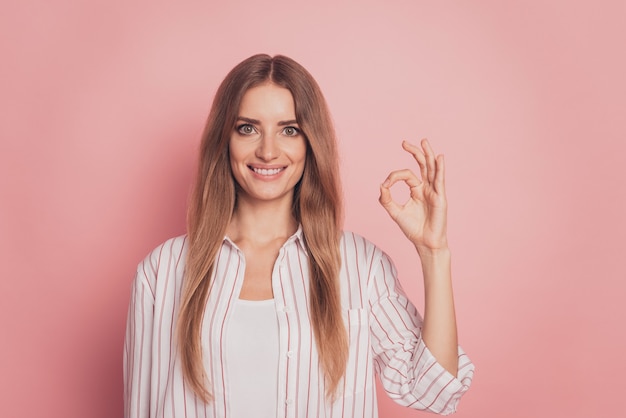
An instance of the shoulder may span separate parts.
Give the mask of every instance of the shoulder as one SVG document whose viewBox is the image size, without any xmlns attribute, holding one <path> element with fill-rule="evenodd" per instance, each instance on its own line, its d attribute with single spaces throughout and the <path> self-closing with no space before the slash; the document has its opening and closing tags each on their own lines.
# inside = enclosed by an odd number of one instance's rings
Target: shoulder
<svg viewBox="0 0 626 418">
<path fill-rule="evenodd" d="M 379 252 L 383 252 L 378 246 L 368 239 L 357 233 L 351 231 L 347 231 L 343 230 L 340 241 L 343 248 L 352 249 L 359 251 L 371 252 L 374 251 Z"/>
<path fill-rule="evenodd" d="M 143 271 L 146 275 L 157 274 L 160 270 L 167 269 L 169 270 L 172 266 L 176 267 L 184 265 L 185 257 L 187 249 L 187 235 L 183 235 L 171 238 L 161 244 L 152 250 L 142 261 L 138 267 L 139 272 Z"/>
<path fill-rule="evenodd" d="M 136 289 L 142 289 L 145 291 L 149 291 L 153 299 L 162 298 L 166 298 L 171 294 L 175 294 L 175 292 L 182 282 L 184 274 L 184 269 L 187 247 L 187 235 L 182 235 L 167 240 L 152 250 L 138 265 L 134 285 Z"/>
<path fill-rule="evenodd" d="M 342 245 L 352 245 L 361 247 L 366 248 L 377 248 L 376 245 L 366 238 L 359 234 L 352 231 L 343 230 L 342 232 L 341 239 Z"/>
<path fill-rule="evenodd" d="M 388 259 L 387 255 L 376 245 L 366 238 L 356 233 L 349 231 L 343 231 L 340 243 L 342 258 L 346 264 L 355 263 L 362 265 L 366 265 L 371 266 L 377 264 L 383 259 Z"/>
</svg>

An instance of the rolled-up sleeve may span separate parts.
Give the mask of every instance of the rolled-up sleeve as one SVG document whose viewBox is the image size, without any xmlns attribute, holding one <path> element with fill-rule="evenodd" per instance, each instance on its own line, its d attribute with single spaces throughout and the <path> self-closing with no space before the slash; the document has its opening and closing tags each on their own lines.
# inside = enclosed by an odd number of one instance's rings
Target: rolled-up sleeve
<svg viewBox="0 0 626 418">
<path fill-rule="evenodd" d="M 407 298 L 397 278 L 396 270 L 391 260 L 382 252 L 373 267 L 368 286 L 370 298 L 370 328 L 372 336 L 372 345 L 374 364 L 384 389 L 394 401 L 404 406 L 444 415 L 455 412 L 460 398 L 470 387 L 475 367 L 460 346 L 458 350 L 458 373 L 455 377 L 441 366 L 425 345 L 421 337 L 422 318 L 415 307 Z"/>
</svg>

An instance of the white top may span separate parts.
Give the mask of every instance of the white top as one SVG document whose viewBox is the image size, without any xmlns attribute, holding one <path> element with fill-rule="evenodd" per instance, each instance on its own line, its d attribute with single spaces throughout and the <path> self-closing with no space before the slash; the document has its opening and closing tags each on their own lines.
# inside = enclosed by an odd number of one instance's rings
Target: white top
<svg viewBox="0 0 626 418">
<path fill-rule="evenodd" d="M 238 299 L 235 302 L 231 320 L 225 332 L 226 347 L 225 354 L 226 364 L 230 365 L 226 371 L 227 383 L 227 394 L 231 408 L 229 418 L 275 418 L 277 414 L 279 351 L 278 321 L 273 299 L 258 301 L 254 301 Z"/>
<path fill-rule="evenodd" d="M 339 391 L 334 402 L 327 398 L 309 311 L 309 255 L 301 228 L 280 249 L 272 274 L 272 285 L 275 313 L 278 324 L 278 416 L 288 418 L 358 417 L 373 418 L 378 416 L 375 377 L 379 377 L 384 391 L 397 403 L 416 409 L 445 414 L 454 413 L 461 396 L 469 389 L 475 367 L 459 346 L 458 377 L 453 376 L 438 363 L 421 338 L 422 319 L 401 288 L 395 269 L 389 257 L 372 243 L 354 233 L 344 232 L 340 245 L 342 264 L 339 280 L 343 320 L 348 334 L 349 352 L 345 376 L 339 384 Z M 244 253 L 226 237 L 217 255 L 202 324 L 202 349 L 209 390 L 214 399 L 206 404 L 196 397 L 183 378 L 177 338 L 177 323 L 188 242 L 184 235 L 170 240 L 159 246 L 139 264 L 131 295 L 124 353 L 125 418 L 230 418 L 233 404 L 246 401 L 228 397 L 228 371 L 233 366 L 226 356 L 226 332 L 230 327 L 244 279 L 246 261 Z M 416 276 L 405 280 L 420 280 Z"/>
</svg>

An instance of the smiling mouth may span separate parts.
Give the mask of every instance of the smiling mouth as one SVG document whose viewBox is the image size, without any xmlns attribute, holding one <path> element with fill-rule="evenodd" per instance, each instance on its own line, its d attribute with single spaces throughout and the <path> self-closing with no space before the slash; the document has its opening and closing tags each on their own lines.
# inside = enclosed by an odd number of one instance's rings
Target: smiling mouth
<svg viewBox="0 0 626 418">
<path fill-rule="evenodd" d="M 263 176 L 270 176 L 275 175 L 284 170 L 285 168 L 286 167 L 276 168 L 267 169 L 263 168 L 259 168 L 251 167 L 249 166 L 250 169 L 256 173 Z"/>
</svg>

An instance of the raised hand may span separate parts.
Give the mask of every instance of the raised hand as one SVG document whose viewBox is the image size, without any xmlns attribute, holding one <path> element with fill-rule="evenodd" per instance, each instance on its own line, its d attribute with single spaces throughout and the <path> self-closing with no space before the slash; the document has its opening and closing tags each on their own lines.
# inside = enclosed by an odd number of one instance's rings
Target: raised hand
<svg viewBox="0 0 626 418">
<path fill-rule="evenodd" d="M 421 329 L 423 341 L 440 364 L 454 376 L 458 373 L 457 333 L 451 277 L 451 258 L 447 242 L 447 202 L 445 194 L 444 161 L 442 154 L 436 157 L 428 141 L 423 139 L 419 147 L 404 141 L 402 147 L 416 159 L 420 172 L 420 178 L 409 169 L 393 171 L 382 184 L 380 190 L 380 202 L 408 238 L 413 242 L 420 256 L 424 281 L 425 298 L 424 313 L 424 321 Z M 410 199 L 402 205 L 392 200 L 390 189 L 396 182 L 403 182 L 410 187 Z"/>
<path fill-rule="evenodd" d="M 423 139 L 419 147 L 403 140 L 402 148 L 413 155 L 419 167 L 421 179 L 409 169 L 392 171 L 380 187 L 380 202 L 410 241 L 415 245 L 419 253 L 430 252 L 447 249 L 447 202 L 445 192 L 444 163 L 443 155 L 436 156 L 427 140 Z M 390 189 L 396 182 L 404 182 L 410 189 L 410 199 L 403 204 L 393 201 Z"/>
</svg>

